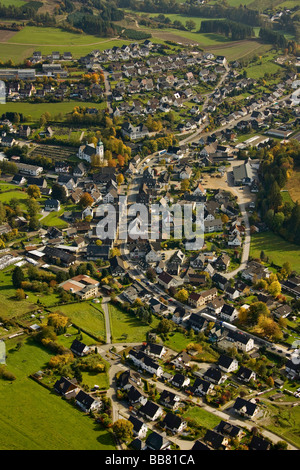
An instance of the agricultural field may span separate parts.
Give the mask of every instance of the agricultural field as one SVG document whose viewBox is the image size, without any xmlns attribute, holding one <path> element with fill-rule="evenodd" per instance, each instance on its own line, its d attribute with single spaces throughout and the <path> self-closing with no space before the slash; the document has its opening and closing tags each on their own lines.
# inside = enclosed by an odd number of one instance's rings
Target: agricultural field
<svg viewBox="0 0 300 470">
<path fill-rule="evenodd" d="M 16 376 L 16 380 L 12 382 L 1 380 L 0 385 L 1 402 L 0 407 L 0 450 L 114 450 L 115 448 L 112 435 L 77 408 L 32 380 L 29 376 L 44 367 L 51 357 L 49 352 L 34 343 L 29 339 L 23 341 L 20 349 L 15 348 L 20 339 L 6 341 L 7 361 L 8 370 Z"/>
<path fill-rule="evenodd" d="M 66 114 L 72 111 L 76 106 L 81 107 L 93 107 L 98 109 L 102 109 L 105 107 L 105 103 L 98 103 L 77 101 L 73 101 L 69 100 L 71 101 L 67 101 L 56 103 L 47 103 L 11 102 L 1 105 L 1 109 L 2 113 L 7 112 L 15 112 L 23 114 L 27 123 L 29 124 L 33 122 L 38 121 L 42 114 L 47 112 L 53 117 L 54 117 L 61 113 Z"/>
<path fill-rule="evenodd" d="M 257 41 L 243 40 L 245 41 L 231 42 L 226 45 L 220 45 L 217 47 L 211 47 L 206 49 L 215 54 L 220 55 L 224 55 L 228 61 L 232 61 L 244 58 L 247 59 L 252 58 L 254 54 L 259 56 L 263 54 L 271 49 L 271 45 L 262 44 Z"/>
<path fill-rule="evenodd" d="M 259 56 L 259 60 L 256 62 L 245 67 L 245 69 L 247 73 L 247 77 L 255 79 L 258 79 L 263 78 L 266 73 L 270 74 L 271 75 L 281 70 L 281 68 L 278 64 L 274 63 L 274 54 L 270 53 L 271 54 L 266 54 L 262 56 Z"/>
<path fill-rule="evenodd" d="M 284 240 L 279 236 L 269 231 L 255 234 L 251 236 L 250 256 L 255 258 L 259 258 L 261 251 L 264 251 L 266 256 L 269 257 L 269 262 L 273 262 L 277 265 L 282 266 L 285 262 L 289 262 L 294 270 L 300 273 L 300 247 L 294 244 L 288 242 Z"/>
<path fill-rule="evenodd" d="M 7 61 L 11 59 L 14 63 L 19 64 L 32 55 L 33 52 L 38 49 L 44 54 L 50 54 L 54 50 L 61 52 L 70 51 L 75 58 L 88 54 L 91 50 L 96 49 L 103 50 L 117 45 L 128 44 L 132 41 L 121 40 L 121 41 L 116 38 L 103 38 L 91 35 L 70 33 L 57 28 L 46 27 L 42 28 L 31 26 L 25 26 L 22 30 L 17 32 L 6 40 L 0 40 L 1 45 L 0 58 L 1 61 Z"/>
<path fill-rule="evenodd" d="M 184 44 L 190 43 L 198 45 L 203 48 L 216 46 L 222 44 L 232 42 L 221 34 L 205 33 L 198 33 L 203 19 L 195 17 L 185 16 L 178 14 L 165 14 L 164 16 L 168 17 L 172 22 L 177 21 L 181 21 L 184 26 L 187 20 L 193 20 L 196 25 L 195 31 L 184 31 L 177 29 L 167 28 L 151 29 L 140 25 L 138 29 L 142 31 L 151 33 L 153 39 L 157 39 L 160 41 L 172 41 Z M 146 16 L 155 18 L 157 14 L 147 14 Z M 143 13 L 133 12 L 136 15 Z"/>
<path fill-rule="evenodd" d="M 153 317 L 152 325 L 147 325 L 143 323 L 137 318 L 133 315 L 126 312 L 114 305 L 108 303 L 109 307 L 110 318 L 112 337 L 112 341 L 113 343 L 125 341 L 128 343 L 135 342 L 141 342 L 146 340 L 146 333 L 156 327 L 159 322 L 157 318 Z"/>
</svg>

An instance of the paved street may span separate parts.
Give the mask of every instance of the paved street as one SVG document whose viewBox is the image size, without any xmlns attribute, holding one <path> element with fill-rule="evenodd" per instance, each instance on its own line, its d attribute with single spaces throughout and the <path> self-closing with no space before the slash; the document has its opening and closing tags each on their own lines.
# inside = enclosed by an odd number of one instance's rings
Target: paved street
<svg viewBox="0 0 300 470">
<path fill-rule="evenodd" d="M 260 427 L 258 419 L 250 420 L 241 418 L 232 412 L 231 408 L 233 403 L 227 404 L 226 409 L 221 410 L 211 407 L 204 403 L 201 398 L 195 397 L 189 397 L 183 392 L 156 380 L 147 377 L 149 383 L 155 385 L 158 391 L 168 390 L 174 393 L 180 397 L 182 401 L 188 401 L 196 406 L 199 406 L 206 411 L 213 414 L 219 418 L 240 427 L 246 428 L 250 431 L 254 426 L 259 428 L 261 433 L 275 443 L 283 439 L 275 434 Z M 113 345 L 116 349 L 118 354 L 121 354 L 125 347 L 129 346 L 133 347 L 141 343 L 117 343 L 104 345 L 99 348 L 99 352 L 109 362 L 111 366 L 109 370 L 109 380 L 111 385 L 107 392 L 107 396 L 111 399 L 113 412 L 112 415 L 113 422 L 121 418 L 129 419 L 130 413 L 127 401 L 118 401 L 116 394 L 117 389 L 115 376 L 118 372 L 128 370 L 129 366 L 126 364 L 122 364 L 121 359 L 115 354 L 109 351 Z M 180 438 L 180 436 L 173 436 L 168 438 L 180 447 L 181 450 L 190 450 L 193 445 L 193 441 L 188 441 Z M 155 430 L 155 423 L 147 422 L 148 428 Z M 289 450 L 298 450 L 293 446 L 289 445 Z M 173 350 L 169 353 L 175 353 Z"/>
</svg>

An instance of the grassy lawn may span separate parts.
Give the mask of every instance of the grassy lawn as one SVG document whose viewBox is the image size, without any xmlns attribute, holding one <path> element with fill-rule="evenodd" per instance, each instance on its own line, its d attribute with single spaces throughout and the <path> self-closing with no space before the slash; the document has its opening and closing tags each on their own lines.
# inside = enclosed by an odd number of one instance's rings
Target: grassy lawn
<svg viewBox="0 0 300 470">
<path fill-rule="evenodd" d="M 7 191 L 14 190 L 16 189 L 16 185 L 14 184 L 9 183 L 5 182 L 0 182 L 0 195 L 3 192 Z"/>
<path fill-rule="evenodd" d="M 0 201 L 5 204 L 9 203 L 10 200 L 14 198 L 18 200 L 22 209 L 26 209 L 26 205 L 24 203 L 28 198 L 26 191 L 24 191 L 16 189 L 16 186 L 11 185 L 11 188 L 6 187 L 6 184 L 3 189 L 0 185 Z"/>
<path fill-rule="evenodd" d="M 280 237 L 271 232 L 265 232 L 252 235 L 251 237 L 250 256 L 257 258 L 259 258 L 262 250 L 265 252 L 266 256 L 268 256 L 271 263 L 271 261 L 277 265 L 281 266 L 288 261 L 291 265 L 294 270 L 300 273 L 300 246 L 290 243 L 284 240 Z"/>
<path fill-rule="evenodd" d="M 282 199 L 284 204 L 285 203 L 287 202 L 293 204 L 294 206 L 294 202 L 288 190 L 282 190 L 281 193 Z"/>
<path fill-rule="evenodd" d="M 94 387 L 94 385 L 98 385 L 100 390 L 107 390 L 110 386 L 108 374 L 104 372 L 100 373 L 82 372 L 82 384 L 88 385 L 89 389 Z"/>
<path fill-rule="evenodd" d="M 183 416 L 184 418 L 188 418 L 192 419 L 196 421 L 198 425 L 200 425 L 208 429 L 212 429 L 219 424 L 220 420 L 220 418 L 211 413 L 210 413 L 203 409 L 197 406 L 194 406 L 189 409 Z"/>
<path fill-rule="evenodd" d="M 78 303 L 66 305 L 61 305 L 61 306 L 52 308 L 51 311 L 59 311 L 65 314 L 74 324 L 88 333 L 92 334 L 100 339 L 105 338 L 105 322 L 103 313 L 100 307 L 97 306 L 88 301 Z M 92 343 L 95 343 L 95 340 L 92 340 Z"/>
<path fill-rule="evenodd" d="M 51 227 L 64 228 L 68 227 L 68 223 L 60 218 L 65 211 L 65 207 L 63 207 L 58 211 L 53 211 L 51 212 L 45 217 L 41 220 L 41 224 L 46 227 Z"/>
<path fill-rule="evenodd" d="M 112 435 L 97 424 L 88 416 L 83 414 L 80 410 L 30 379 L 28 375 L 41 369 L 49 360 L 51 356 L 46 350 L 27 340 L 23 344 L 19 350 L 15 350 L 15 345 L 20 339 L 7 342 L 7 367 L 17 377 L 15 381 L 11 382 L 0 380 L 0 392 L 1 396 L 0 409 L 0 450 L 114 450 Z"/>
<path fill-rule="evenodd" d="M 167 347 L 175 351 L 180 352 L 184 349 L 186 349 L 188 345 L 192 342 L 192 339 L 187 337 L 181 333 L 177 332 L 168 335 L 168 338 L 164 343 Z"/>
<path fill-rule="evenodd" d="M 153 317 L 152 325 L 147 325 L 142 323 L 139 319 L 134 317 L 133 315 L 121 310 L 116 305 L 109 304 L 109 309 L 111 324 L 112 342 L 121 342 L 126 340 L 122 337 L 123 333 L 127 335 L 126 342 L 141 342 L 146 340 L 146 336 L 147 332 L 156 327 L 159 321 L 156 317 Z"/>
<path fill-rule="evenodd" d="M 175 351 L 180 352 L 183 350 L 187 349 L 188 345 L 192 345 L 194 343 L 199 344 L 196 338 L 190 338 L 179 332 L 175 332 L 168 335 L 168 339 L 164 343 L 167 347 Z M 211 349 L 207 343 L 201 345 L 203 350 L 197 354 L 194 359 L 201 362 L 216 362 L 219 356 L 215 351 Z"/>
</svg>

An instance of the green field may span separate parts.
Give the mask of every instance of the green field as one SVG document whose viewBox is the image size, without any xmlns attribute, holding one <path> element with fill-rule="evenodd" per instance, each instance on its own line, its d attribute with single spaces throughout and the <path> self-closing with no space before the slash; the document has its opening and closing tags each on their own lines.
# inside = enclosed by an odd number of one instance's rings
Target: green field
<svg viewBox="0 0 300 470">
<path fill-rule="evenodd" d="M 16 7 L 18 7 L 23 5 L 27 2 L 26 1 L 20 0 L 1 0 L 1 2 L 0 2 L 3 6 L 7 6 L 12 5 Z"/>
<path fill-rule="evenodd" d="M 290 194 L 288 190 L 282 190 L 281 193 L 283 203 L 287 203 L 286 202 L 293 204 L 291 205 L 294 205 L 294 201 L 292 199 Z"/>
<path fill-rule="evenodd" d="M 91 35 L 70 33 L 57 28 L 45 27 L 26 26 L 8 39 L 4 44 L 1 44 L 0 55 L 0 60 L 5 61 L 11 60 L 15 63 L 21 63 L 25 59 L 30 57 L 35 50 L 39 50 L 44 54 L 51 54 L 53 50 L 61 52 L 70 51 L 75 58 L 85 55 L 95 49 L 103 50 L 117 45 L 128 44 L 132 41 L 120 40 L 113 38 L 103 38 Z"/>
<path fill-rule="evenodd" d="M 177 332 L 168 335 L 168 339 L 164 342 L 165 345 L 175 351 L 180 352 L 185 349 L 186 349 L 188 345 L 192 342 L 192 340 L 181 333 Z"/>
<path fill-rule="evenodd" d="M 285 262 L 289 262 L 294 270 L 300 273 L 300 246 L 290 243 L 284 240 L 280 237 L 271 232 L 263 232 L 251 236 L 250 256 L 255 258 L 259 258 L 262 249 L 269 258 L 269 262 L 272 262 L 277 265 L 282 266 Z"/>
<path fill-rule="evenodd" d="M 68 227 L 68 223 L 60 218 L 60 217 L 64 212 L 65 210 L 66 209 L 62 208 L 58 211 L 53 211 L 49 213 L 46 217 L 41 220 L 41 224 L 46 227 L 56 227 L 62 229 Z"/>
<path fill-rule="evenodd" d="M 220 46 L 215 48 L 211 47 L 209 50 L 216 55 L 224 55 L 228 61 L 232 61 L 244 58 L 246 59 L 250 58 L 254 55 L 261 55 L 272 48 L 270 45 L 262 44 L 255 41 L 246 40 L 241 42 L 233 43 L 235 42 L 230 43 L 225 47 Z"/>
<path fill-rule="evenodd" d="M 192 419 L 196 421 L 198 425 L 200 425 L 208 429 L 212 429 L 217 426 L 220 422 L 220 418 L 211 413 L 210 413 L 203 409 L 197 406 L 195 406 L 191 408 L 183 415 L 184 418 L 188 418 Z"/>
<path fill-rule="evenodd" d="M 236 7 L 239 7 L 241 5 L 249 7 L 249 5 L 254 1 L 252 0 L 227 0 L 228 5 Z"/>
<path fill-rule="evenodd" d="M 25 209 L 26 207 L 24 203 L 28 198 L 26 191 L 24 191 L 16 189 L 16 185 L 11 188 L 15 190 L 10 190 L 9 188 L 8 192 L 6 187 L 4 191 L 3 191 L 0 185 L 0 201 L 5 204 L 9 203 L 11 199 L 16 199 L 19 201 L 22 208 Z"/>
<path fill-rule="evenodd" d="M 105 322 L 103 313 L 100 307 L 95 304 L 95 305 L 88 301 L 77 303 L 74 304 L 64 305 L 50 309 L 53 311 L 59 311 L 65 314 L 73 323 L 84 331 L 93 335 L 100 338 L 105 338 Z"/>
<path fill-rule="evenodd" d="M 10 112 L 14 112 L 21 113 L 24 115 L 27 122 L 37 121 L 43 113 L 48 112 L 53 117 L 60 113 L 65 114 L 71 112 L 76 106 L 85 107 L 93 107 L 98 109 L 102 109 L 106 106 L 105 103 L 98 103 L 79 101 L 68 101 L 53 103 L 37 103 L 19 102 L 21 103 L 13 102 L 8 102 L 1 106 L 1 113 Z"/>
<path fill-rule="evenodd" d="M 16 302 L 15 295 L 15 290 L 12 284 L 12 272 L 15 266 L 11 266 L 6 268 L 0 272 L 0 294 L 1 314 L 5 318 L 10 318 L 16 316 L 20 316 L 35 309 L 36 305 L 33 297 L 29 296 L 29 299 Z"/>
<path fill-rule="evenodd" d="M 14 348 L 19 339 L 12 341 L 6 342 L 7 362 L 8 369 L 16 376 L 16 380 L 12 382 L 0 380 L 0 450 L 115 450 L 112 435 L 75 407 L 55 394 L 49 391 L 28 377 L 31 374 L 41 369 L 49 360 L 51 355 L 44 349 L 29 341 L 24 342 L 19 351 Z"/>
<path fill-rule="evenodd" d="M 112 338 L 112 342 L 120 342 L 125 341 L 129 343 L 132 342 L 141 342 L 146 340 L 146 336 L 147 332 L 151 330 L 157 326 L 159 320 L 154 317 L 151 325 L 146 325 L 142 323 L 139 319 L 134 317 L 134 315 L 125 312 L 120 309 L 115 305 L 109 304 L 109 309 L 111 325 Z M 123 335 L 127 335 L 126 340 Z"/>
<path fill-rule="evenodd" d="M 273 62 L 274 58 L 274 54 L 269 54 L 264 57 L 264 56 L 254 64 L 251 64 L 247 67 L 245 69 L 249 78 L 258 79 L 262 78 L 267 73 L 271 75 L 276 73 L 277 72 L 282 69 L 280 66 Z"/>
</svg>

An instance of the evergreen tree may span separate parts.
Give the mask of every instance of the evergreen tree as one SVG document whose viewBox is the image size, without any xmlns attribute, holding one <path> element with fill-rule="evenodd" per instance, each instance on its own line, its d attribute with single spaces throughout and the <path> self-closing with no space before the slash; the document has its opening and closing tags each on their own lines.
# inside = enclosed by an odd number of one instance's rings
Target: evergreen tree
<svg viewBox="0 0 300 470">
<path fill-rule="evenodd" d="M 25 278 L 23 270 L 18 266 L 16 266 L 13 272 L 12 277 L 12 282 L 15 289 L 17 289 L 21 288 L 22 282 L 23 282 Z"/>
</svg>

